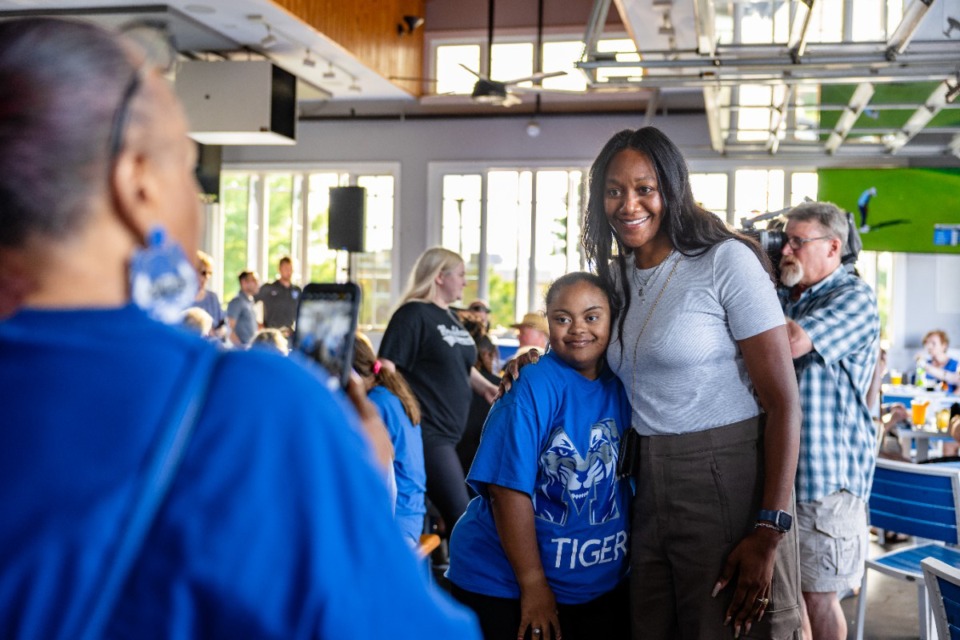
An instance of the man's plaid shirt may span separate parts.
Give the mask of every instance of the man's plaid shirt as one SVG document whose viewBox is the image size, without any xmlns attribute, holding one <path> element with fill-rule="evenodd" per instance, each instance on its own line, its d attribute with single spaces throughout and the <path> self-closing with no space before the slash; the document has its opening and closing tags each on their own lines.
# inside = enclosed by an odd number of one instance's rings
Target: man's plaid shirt
<svg viewBox="0 0 960 640">
<path fill-rule="evenodd" d="M 798 502 L 815 501 L 843 488 L 866 501 L 870 490 L 876 458 L 876 433 L 866 398 L 879 354 L 879 319 L 876 298 L 869 286 L 841 266 L 824 280 L 803 292 L 797 301 L 791 301 L 789 289 L 779 291 L 786 317 L 795 320 L 812 340 L 813 350 L 794 361 L 798 379 L 803 417 L 796 485 Z"/>
</svg>

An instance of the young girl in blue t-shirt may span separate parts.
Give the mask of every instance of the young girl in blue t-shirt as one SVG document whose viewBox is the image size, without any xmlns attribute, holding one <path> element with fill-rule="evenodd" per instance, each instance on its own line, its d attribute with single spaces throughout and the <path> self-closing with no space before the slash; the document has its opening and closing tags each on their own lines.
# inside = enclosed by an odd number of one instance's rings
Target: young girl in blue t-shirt
<svg viewBox="0 0 960 640">
<path fill-rule="evenodd" d="M 494 405 L 485 424 L 478 451 L 466 481 L 479 493 L 454 529 L 450 542 L 450 566 L 447 574 L 456 597 L 476 611 L 487 640 L 528 637 L 534 640 L 593 638 L 627 638 L 629 634 L 627 571 L 629 483 L 617 477 L 620 438 L 630 426 L 630 407 L 622 385 L 605 364 L 605 356 L 615 311 L 612 297 L 593 274 L 578 272 L 559 277 L 549 288 L 546 299 L 551 347 L 538 366 L 525 369 L 510 392 Z"/>
<path fill-rule="evenodd" d="M 355 343 L 353 368 L 363 378 L 368 397 L 377 408 L 387 428 L 395 453 L 393 465 L 396 484 L 395 518 L 408 543 L 416 547 L 423 529 L 426 511 L 424 498 L 426 481 L 420 421 L 420 410 L 418 402 L 401 374 L 381 367 L 366 337 L 358 333 Z"/>
</svg>

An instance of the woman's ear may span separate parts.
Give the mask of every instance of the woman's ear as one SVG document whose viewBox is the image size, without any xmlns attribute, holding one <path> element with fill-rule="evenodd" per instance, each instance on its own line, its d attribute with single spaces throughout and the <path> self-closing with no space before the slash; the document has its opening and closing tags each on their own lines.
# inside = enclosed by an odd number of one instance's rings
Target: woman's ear
<svg viewBox="0 0 960 640">
<path fill-rule="evenodd" d="M 112 170 L 110 184 L 113 196 L 114 207 L 121 220 L 135 236 L 138 242 L 143 243 L 149 230 L 162 221 L 162 209 L 163 195 L 160 191 L 160 185 L 155 173 L 154 164 L 146 151 L 135 148 L 126 148 L 118 154 Z"/>
</svg>

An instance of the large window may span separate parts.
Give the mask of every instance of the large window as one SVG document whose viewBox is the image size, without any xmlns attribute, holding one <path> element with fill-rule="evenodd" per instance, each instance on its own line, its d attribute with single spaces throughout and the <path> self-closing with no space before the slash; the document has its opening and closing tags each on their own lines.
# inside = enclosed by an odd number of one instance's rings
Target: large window
<svg viewBox="0 0 960 640">
<path fill-rule="evenodd" d="M 371 173 L 342 170 L 320 171 L 228 171 L 222 172 L 223 214 L 223 256 L 215 256 L 222 266 L 224 301 L 228 301 L 238 293 L 237 275 L 243 270 L 257 270 L 265 282 L 275 279 L 280 257 L 289 256 L 294 260 L 294 280 L 301 285 L 307 282 L 333 282 L 351 279 L 359 283 L 363 292 L 360 322 L 365 328 L 385 326 L 391 300 L 395 177 L 393 172 Z M 354 254 L 333 250 L 328 247 L 329 201 L 330 187 L 355 185 L 366 188 L 365 252 Z"/>
<path fill-rule="evenodd" d="M 690 173 L 690 179 L 691 187 L 694 198 L 702 207 L 717 214 L 722 219 L 726 219 L 728 183 L 728 177 L 726 173 Z"/>
<path fill-rule="evenodd" d="M 582 261 L 579 248 L 582 170 L 577 169 L 493 169 L 476 173 L 449 173 L 442 176 L 442 245 L 461 254 L 466 262 L 468 282 L 464 295 L 465 301 L 484 294 L 489 300 L 494 323 L 506 327 L 527 312 L 543 308 L 543 298 L 547 285 L 558 276 L 581 267 Z"/>
<path fill-rule="evenodd" d="M 238 274 L 247 268 L 248 260 L 248 239 L 250 234 L 249 221 L 247 214 L 253 178 L 248 175 L 224 174 L 221 181 L 222 209 L 224 222 L 223 255 L 215 277 L 219 278 L 221 283 L 219 290 L 223 292 L 223 303 L 235 297 L 239 289 Z"/>
<path fill-rule="evenodd" d="M 784 170 L 739 170 L 735 172 L 735 194 L 734 199 L 735 215 L 738 219 L 781 209 L 784 205 Z"/>
</svg>

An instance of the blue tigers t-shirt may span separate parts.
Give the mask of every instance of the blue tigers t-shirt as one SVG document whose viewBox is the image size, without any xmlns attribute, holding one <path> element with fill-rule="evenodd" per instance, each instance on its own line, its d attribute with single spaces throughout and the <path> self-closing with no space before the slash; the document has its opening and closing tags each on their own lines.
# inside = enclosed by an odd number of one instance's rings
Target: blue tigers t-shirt
<svg viewBox="0 0 960 640">
<path fill-rule="evenodd" d="M 629 482 L 615 477 L 621 436 L 630 423 L 630 408 L 620 380 L 607 368 L 595 381 L 588 380 L 550 352 L 536 365 L 525 368 L 511 391 L 494 405 L 484 426 L 478 452 L 466 480 L 479 493 L 451 533 L 449 579 L 464 590 L 496 597 L 519 599 L 520 590 L 497 533 L 486 485 L 493 484 L 529 494 L 533 506 L 537 539 L 545 575 L 558 603 L 575 604 L 589 601 L 613 589 L 625 576 L 628 568 Z"/>
</svg>

